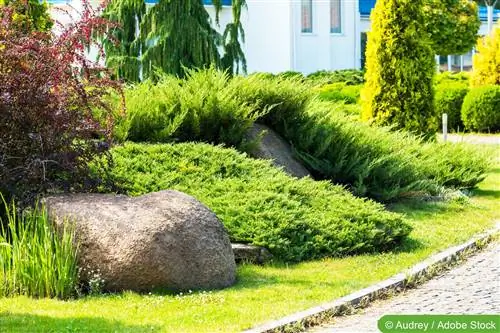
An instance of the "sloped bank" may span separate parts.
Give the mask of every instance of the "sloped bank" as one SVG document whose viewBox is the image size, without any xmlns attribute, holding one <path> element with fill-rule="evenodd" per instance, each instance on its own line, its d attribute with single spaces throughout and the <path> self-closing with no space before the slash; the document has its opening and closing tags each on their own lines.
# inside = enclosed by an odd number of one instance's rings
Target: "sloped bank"
<svg viewBox="0 0 500 333">
<path fill-rule="evenodd" d="M 242 242 L 267 247 L 275 257 L 285 261 L 295 262 L 308 259 L 368 252 L 376 252 L 392 248 L 408 235 L 411 229 L 401 215 L 386 211 L 382 205 L 366 199 L 356 198 L 341 186 L 337 186 L 325 181 L 318 182 L 309 178 L 297 179 L 287 175 L 268 161 L 252 159 L 231 149 L 196 143 L 151 145 L 129 143 L 113 149 L 114 165 L 112 172 L 113 181 L 127 194 L 136 195 L 167 189 L 174 189 L 190 194 L 213 210 L 226 227 L 232 242 Z"/>
</svg>

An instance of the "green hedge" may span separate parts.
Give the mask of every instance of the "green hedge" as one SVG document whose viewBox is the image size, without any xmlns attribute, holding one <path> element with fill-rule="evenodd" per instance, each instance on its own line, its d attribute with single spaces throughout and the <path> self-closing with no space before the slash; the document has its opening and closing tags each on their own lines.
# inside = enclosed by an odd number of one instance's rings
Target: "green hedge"
<svg viewBox="0 0 500 333">
<path fill-rule="evenodd" d="M 462 120 L 467 129 L 476 131 L 489 132 L 496 132 L 500 130 L 500 88 L 499 84 L 494 86 L 483 86 L 475 88 L 472 88 L 465 98 L 462 107 L 461 116 L 462 114 Z"/>
<path fill-rule="evenodd" d="M 234 146 L 238 146 L 242 143 L 245 133 L 257 118 L 263 113 L 238 99 L 238 91 L 227 89 L 230 79 L 229 75 L 213 69 L 199 71 L 188 71 L 184 80 L 169 76 L 162 76 L 157 83 L 147 81 L 126 90 L 125 94 L 128 113 L 127 120 L 120 123 L 128 128 L 117 131 L 129 133 L 126 139 L 137 142 L 203 141 L 217 144 L 222 143 Z"/>
<path fill-rule="evenodd" d="M 360 92 L 363 85 L 348 85 L 345 83 L 334 83 L 325 85 L 318 89 L 318 96 L 321 100 L 328 101 L 342 101 L 348 104 L 354 104 L 358 103 L 360 96 Z"/>
<path fill-rule="evenodd" d="M 438 193 L 441 186 L 448 185 L 459 188 L 472 187 L 482 180 L 489 167 L 488 159 L 471 147 L 451 146 L 435 143 L 424 144 L 422 140 L 403 131 L 393 131 L 389 128 L 377 127 L 353 120 L 352 116 L 345 115 L 348 104 L 323 102 L 316 100 L 293 81 L 280 81 L 270 80 L 263 77 L 254 77 L 251 85 L 240 79 L 232 83 L 244 85 L 239 96 L 244 102 L 259 108 L 269 105 L 275 105 L 264 118 L 258 119 L 273 128 L 292 143 L 297 155 L 314 174 L 316 178 L 329 179 L 336 183 L 345 184 L 357 195 L 370 197 L 383 201 L 390 201 L 408 195 Z M 447 156 L 440 154 L 446 148 Z"/>
<path fill-rule="evenodd" d="M 342 70 L 332 71 L 322 70 L 312 73 L 307 76 L 306 80 L 314 85 L 323 85 L 342 82 L 348 85 L 356 85 L 363 84 L 365 80 L 364 77 L 364 70 L 349 69 Z"/>
<path fill-rule="evenodd" d="M 436 85 L 445 84 L 451 84 L 456 83 L 463 84 L 468 86 L 469 85 L 470 75 L 468 72 L 456 72 L 458 73 L 450 72 L 444 72 L 437 74 L 434 79 L 434 81 Z"/>
<path fill-rule="evenodd" d="M 447 83 L 442 83 L 436 86 L 435 101 L 435 108 L 439 122 L 442 126 L 442 114 L 445 113 L 448 115 L 448 127 L 450 131 L 458 131 L 463 130 L 464 126 L 461 120 L 461 110 L 464 99 L 469 90 L 468 86 L 460 81 L 454 81 L 453 83 L 445 82 Z"/>
<path fill-rule="evenodd" d="M 297 154 L 317 178 L 330 180 L 348 186 L 355 194 L 383 201 L 390 201 L 409 194 L 437 193 L 441 186 L 452 183 L 457 188 L 473 186 L 481 180 L 487 169 L 485 159 L 472 150 L 462 153 L 451 153 L 455 148 L 449 148 L 449 155 L 454 157 L 436 161 L 432 151 L 441 149 L 438 144 L 431 144 L 428 149 L 419 138 L 403 133 L 358 122 L 359 106 L 355 104 L 336 103 L 319 101 L 311 87 L 295 76 L 287 78 L 256 74 L 245 77 L 238 76 L 231 79 L 225 75 L 212 70 L 192 72 L 185 81 L 172 78 L 163 78 L 156 86 L 148 81 L 126 91 L 129 111 L 128 120 L 121 123 L 130 126 L 129 138 L 138 141 L 157 142 L 200 141 L 234 146 L 243 151 L 251 144 L 243 140 L 245 132 L 256 121 L 266 124 L 278 132 L 291 143 Z"/>
<path fill-rule="evenodd" d="M 343 188 L 327 182 L 318 182 L 309 178 L 297 179 L 287 175 L 268 161 L 251 159 L 235 150 L 195 143 L 152 145 L 128 143 L 112 150 L 115 164 L 112 172 L 114 180 L 124 190 L 132 196 L 165 189 L 176 189 L 192 195 L 212 209 L 225 225 L 232 241 L 250 243 L 267 247 L 277 258 L 288 261 L 297 261 L 314 258 L 384 250 L 392 247 L 410 232 L 410 228 L 398 214 L 387 212 L 382 205 L 365 199 L 356 198 Z"/>
</svg>

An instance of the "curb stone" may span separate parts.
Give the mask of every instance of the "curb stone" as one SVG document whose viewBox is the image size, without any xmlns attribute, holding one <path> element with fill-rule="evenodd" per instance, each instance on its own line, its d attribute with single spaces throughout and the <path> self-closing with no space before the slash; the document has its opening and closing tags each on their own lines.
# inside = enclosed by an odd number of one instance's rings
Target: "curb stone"
<svg viewBox="0 0 500 333">
<path fill-rule="evenodd" d="M 374 300 L 383 298 L 400 292 L 407 288 L 411 288 L 426 281 L 464 258 L 480 250 L 496 237 L 500 231 L 500 223 L 497 224 L 495 228 L 485 233 L 475 237 L 463 244 L 449 248 L 433 256 L 414 266 L 404 273 L 400 273 L 390 278 L 358 291 L 330 302 L 284 317 L 244 331 L 243 333 L 299 332 L 309 327 L 317 325 L 329 320 L 330 318 L 351 312 L 352 309 L 365 307 Z"/>
</svg>

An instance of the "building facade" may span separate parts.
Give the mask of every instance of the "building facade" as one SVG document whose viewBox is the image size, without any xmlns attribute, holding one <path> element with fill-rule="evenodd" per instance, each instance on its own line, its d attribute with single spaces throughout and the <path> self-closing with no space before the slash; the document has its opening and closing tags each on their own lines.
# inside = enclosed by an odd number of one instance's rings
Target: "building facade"
<svg viewBox="0 0 500 333">
<path fill-rule="evenodd" d="M 246 0 L 248 7 L 241 15 L 246 37 L 243 47 L 247 61 L 248 72 L 269 72 L 298 71 L 306 74 L 319 70 L 332 70 L 358 68 L 363 67 L 367 33 L 370 29 L 370 13 L 377 0 Z M 439 57 L 440 69 L 445 70 L 468 70 L 472 65 L 472 51 L 465 55 Z M 220 30 L 231 20 L 231 0 L 223 0 L 224 6 L 220 15 Z M 48 0 L 56 6 L 61 7 L 71 6 L 77 8 L 80 0 Z M 487 34 L 486 8 L 480 8 L 479 14 L 482 22 L 479 35 Z M 208 11 L 214 18 L 214 11 L 209 0 L 203 0 Z M 500 11 L 496 10 L 494 14 L 494 21 L 500 19 Z M 58 19 L 61 12 L 52 10 L 53 15 Z M 147 3 L 152 4 L 158 0 L 146 0 Z M 97 0 L 90 1 L 97 4 Z"/>
</svg>

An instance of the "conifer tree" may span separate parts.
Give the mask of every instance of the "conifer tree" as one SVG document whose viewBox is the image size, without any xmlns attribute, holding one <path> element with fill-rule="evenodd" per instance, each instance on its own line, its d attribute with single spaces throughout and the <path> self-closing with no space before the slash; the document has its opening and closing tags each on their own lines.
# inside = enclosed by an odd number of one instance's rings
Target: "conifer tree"
<svg viewBox="0 0 500 333">
<path fill-rule="evenodd" d="M 366 83 L 362 92 L 363 110 L 363 118 L 373 120 L 378 124 L 389 125 L 408 130 L 418 134 L 433 135 L 437 127 L 437 123 L 433 108 L 433 76 L 435 71 L 434 54 L 432 50 L 430 41 L 425 33 L 423 10 L 423 0 L 378 0 L 372 14 L 372 28 L 369 34 L 366 55 L 367 62 Z"/>
<path fill-rule="evenodd" d="M 139 81 L 140 71 L 141 66 L 140 59 L 140 55 L 142 51 L 142 44 L 137 32 L 140 26 L 142 19 L 146 12 L 145 0 L 112 0 L 105 9 L 103 17 L 117 24 L 116 26 L 111 26 L 109 33 L 110 38 L 103 38 L 103 44 L 106 55 L 106 65 L 114 69 L 116 77 L 125 79 L 132 82 Z"/>
<path fill-rule="evenodd" d="M 241 69 L 246 70 L 245 59 L 240 42 L 244 42 L 244 34 L 241 22 L 241 11 L 246 5 L 245 0 L 232 0 L 233 21 L 226 26 L 223 36 L 217 32 L 213 23 L 218 24 L 219 14 L 222 8 L 222 0 L 213 0 L 213 4 L 216 14 L 216 22 L 211 22 L 210 16 L 204 6 L 202 0 L 160 0 L 148 10 L 142 0 L 112 0 L 103 14 L 107 19 L 118 22 L 119 26 L 112 28 L 115 40 L 104 40 L 107 65 L 115 69 L 116 75 L 129 81 L 138 81 L 141 77 L 148 78 L 158 69 L 164 72 L 180 76 L 184 76 L 184 68 L 202 68 L 214 65 L 218 68 L 227 69 L 231 72 L 237 72 Z M 141 33 L 137 34 L 136 26 Z M 224 50 L 222 55 L 219 50 Z"/>
</svg>

